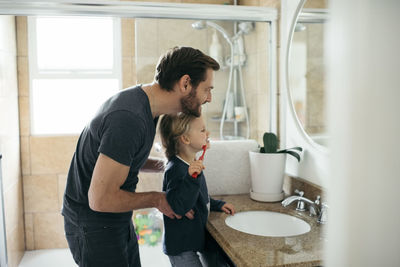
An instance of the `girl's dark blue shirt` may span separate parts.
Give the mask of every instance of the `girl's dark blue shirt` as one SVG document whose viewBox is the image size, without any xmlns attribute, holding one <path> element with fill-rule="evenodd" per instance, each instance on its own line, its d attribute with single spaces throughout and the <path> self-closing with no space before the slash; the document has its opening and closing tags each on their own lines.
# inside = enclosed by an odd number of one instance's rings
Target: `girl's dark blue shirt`
<svg viewBox="0 0 400 267">
<path fill-rule="evenodd" d="M 177 255 L 185 251 L 203 251 L 205 244 L 205 237 L 206 225 L 208 217 L 208 204 L 210 201 L 210 211 L 220 211 L 225 202 L 219 200 L 215 200 L 209 197 L 205 177 L 202 171 L 197 178 L 191 177 L 188 172 L 188 164 L 175 156 L 168 162 L 164 176 L 163 189 L 166 193 L 167 200 L 174 212 L 182 216 L 182 219 L 171 219 L 164 215 L 164 229 L 163 250 L 166 255 Z M 192 208 L 194 212 L 194 219 L 191 220 L 184 216 Z"/>
</svg>

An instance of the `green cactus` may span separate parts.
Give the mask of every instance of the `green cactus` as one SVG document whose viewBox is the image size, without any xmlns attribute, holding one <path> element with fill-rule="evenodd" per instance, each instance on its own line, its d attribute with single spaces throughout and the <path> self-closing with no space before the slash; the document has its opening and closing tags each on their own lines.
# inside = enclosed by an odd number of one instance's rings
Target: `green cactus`
<svg viewBox="0 0 400 267">
<path fill-rule="evenodd" d="M 277 137 L 274 133 L 270 133 L 266 132 L 263 136 L 264 149 L 264 153 L 276 153 L 278 148 L 278 141 Z"/>
<path fill-rule="evenodd" d="M 260 153 L 286 153 L 293 156 L 299 161 L 300 161 L 300 154 L 293 150 L 301 151 L 304 150 L 300 147 L 296 147 L 280 150 L 278 150 L 278 140 L 277 136 L 273 133 L 266 132 L 263 136 L 263 142 L 264 146 L 260 148 Z"/>
</svg>

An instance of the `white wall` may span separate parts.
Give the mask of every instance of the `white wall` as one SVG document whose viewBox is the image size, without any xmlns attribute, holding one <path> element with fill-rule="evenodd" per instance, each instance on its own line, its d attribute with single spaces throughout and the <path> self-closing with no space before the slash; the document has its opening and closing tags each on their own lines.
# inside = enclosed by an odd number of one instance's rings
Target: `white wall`
<svg viewBox="0 0 400 267">
<path fill-rule="evenodd" d="M 328 241 L 326 251 L 326 266 L 360 266 L 367 267 L 386 266 L 400 266 L 400 203 L 399 199 L 400 181 L 399 169 L 400 165 L 400 65 L 400 33 L 398 17 L 400 2 L 396 0 L 385 1 L 369 0 L 356 1 L 336 0 L 331 2 L 332 19 L 329 46 L 330 61 L 328 65 L 329 83 L 329 125 L 332 136 L 331 154 L 332 158 L 332 168 L 329 181 L 329 199 L 330 210 L 328 226 Z"/>
</svg>

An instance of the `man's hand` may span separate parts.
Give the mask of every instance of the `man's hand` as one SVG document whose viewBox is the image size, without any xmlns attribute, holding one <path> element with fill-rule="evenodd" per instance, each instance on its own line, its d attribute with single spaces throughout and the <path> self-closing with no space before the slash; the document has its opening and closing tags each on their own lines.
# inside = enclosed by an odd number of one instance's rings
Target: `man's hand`
<svg viewBox="0 0 400 267">
<path fill-rule="evenodd" d="M 168 217 L 172 219 L 177 218 L 177 219 L 181 219 L 183 217 L 175 213 L 174 212 L 168 203 L 166 199 L 166 197 L 165 193 L 161 192 L 159 192 L 159 198 L 158 203 L 156 207 L 158 210 Z"/>
<path fill-rule="evenodd" d="M 165 160 L 161 158 L 149 157 L 145 163 L 140 170 L 142 172 L 157 172 L 155 173 L 163 172 L 165 167 Z"/>
<path fill-rule="evenodd" d="M 227 214 L 235 215 L 233 214 L 235 214 L 235 210 L 233 205 L 229 203 L 225 203 L 221 208 L 221 210 Z"/>
<path fill-rule="evenodd" d="M 194 218 L 194 212 L 192 208 L 191 210 L 186 213 L 185 215 L 188 219 L 193 220 Z"/>
</svg>

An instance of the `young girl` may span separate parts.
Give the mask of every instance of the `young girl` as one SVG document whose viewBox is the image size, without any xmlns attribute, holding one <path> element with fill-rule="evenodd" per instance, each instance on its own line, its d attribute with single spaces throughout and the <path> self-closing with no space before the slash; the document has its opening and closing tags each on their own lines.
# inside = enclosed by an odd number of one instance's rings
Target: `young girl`
<svg viewBox="0 0 400 267">
<path fill-rule="evenodd" d="M 215 200 L 209 197 L 205 177 L 202 171 L 205 168 L 201 160 L 195 160 L 196 152 L 202 151 L 202 148 L 205 144 L 209 149 L 209 143 L 208 139 L 209 133 L 206 129 L 202 118 L 189 115 L 180 112 L 178 115 L 164 115 L 161 120 L 160 125 L 160 130 L 162 142 L 166 150 L 166 154 L 168 162 L 164 176 L 163 189 L 166 193 L 167 200 L 174 212 L 182 216 L 182 219 L 171 219 L 164 215 L 164 229 L 163 250 L 168 256 L 173 267 L 202 266 L 214 266 L 218 260 L 217 254 L 206 251 L 206 227 L 209 211 L 223 211 L 228 214 L 234 214 L 234 206 L 219 200 Z M 191 177 L 194 173 L 198 174 L 197 178 Z M 198 251 L 201 257 L 200 262 Z"/>
</svg>

